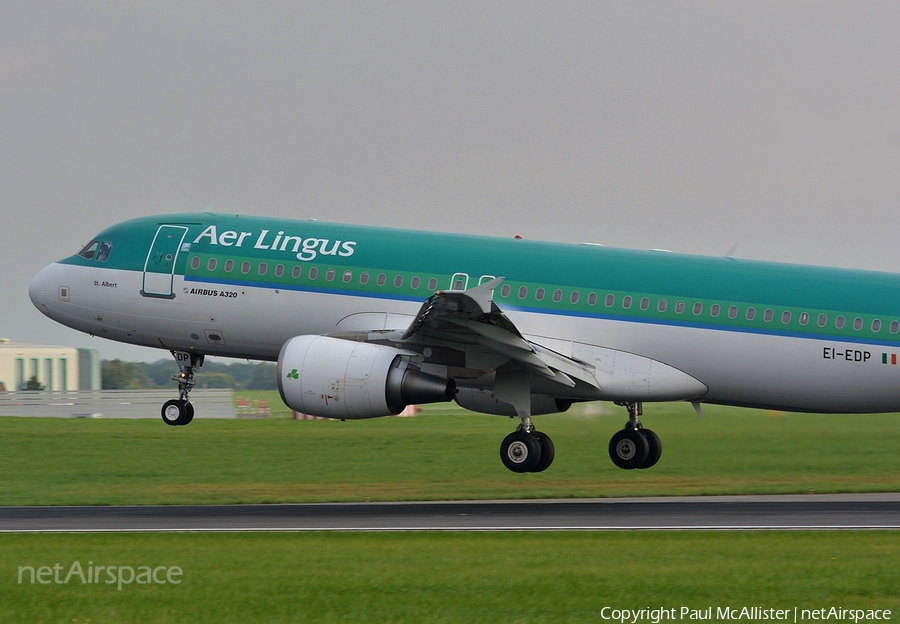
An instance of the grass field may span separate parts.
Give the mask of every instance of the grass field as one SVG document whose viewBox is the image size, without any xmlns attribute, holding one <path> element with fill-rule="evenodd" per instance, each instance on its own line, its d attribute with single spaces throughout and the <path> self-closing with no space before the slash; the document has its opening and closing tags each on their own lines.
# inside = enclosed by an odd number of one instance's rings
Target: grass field
<svg viewBox="0 0 900 624">
<path fill-rule="evenodd" d="M 188 427 L 167 427 L 159 419 L 137 420 L 0 418 L 0 505 L 232 503 L 273 502 L 635 496 L 646 495 L 900 491 L 900 419 L 895 415 L 842 416 L 777 413 L 710 406 L 701 420 L 686 404 L 647 405 L 643 422 L 661 435 L 665 449 L 659 465 L 647 471 L 623 471 L 612 466 L 607 453 L 608 438 L 625 422 L 624 410 L 608 406 L 535 418 L 538 427 L 552 436 L 558 452 L 553 466 L 544 473 L 519 475 L 508 472 L 499 461 L 499 443 L 518 421 L 434 406 L 418 417 L 347 421 L 295 421 L 280 419 L 196 420 Z"/>
<path fill-rule="evenodd" d="M 897 580 L 900 539 L 892 532 L 745 533 L 401 533 L 0 535 L 0 622 L 121 623 L 154 622 L 598 622 L 603 609 L 742 607 L 818 609 L 822 608 L 891 609 L 894 622 L 900 609 Z M 182 571 L 179 584 L 110 584 L 104 571 L 98 584 L 85 584 L 74 574 L 67 583 L 32 584 L 27 573 L 18 584 L 18 567 L 60 564 L 62 582 L 75 560 L 82 566 L 178 566 Z"/>
<path fill-rule="evenodd" d="M 900 541 L 896 532 L 795 532 L 340 533 L 0 534 L 0 622 L 55 622 L 75 624 L 131 622 L 598 622 L 603 609 L 742 607 L 892 609 L 895 622 L 899 612 Z M 542 474 L 515 475 L 503 468 L 498 456 L 499 442 L 516 421 L 432 406 L 419 417 L 350 422 L 286 420 L 276 397 L 261 396 L 276 408 L 271 419 L 197 420 L 188 427 L 167 427 L 158 420 L 0 418 L 0 505 L 202 503 L 548 497 L 900 490 L 900 420 L 894 415 L 834 416 L 788 414 L 710 407 L 699 420 L 688 404 L 649 405 L 643 421 L 662 436 L 665 450 L 660 464 L 648 471 L 620 471 L 607 457 L 608 437 L 625 422 L 621 410 L 607 406 L 535 419 L 557 444 L 557 460 Z M 108 572 L 89 585 L 73 575 L 69 583 L 17 581 L 20 566 L 61 566 L 61 580 L 76 560 L 81 566 L 180 567 L 180 583 L 107 583 Z"/>
</svg>

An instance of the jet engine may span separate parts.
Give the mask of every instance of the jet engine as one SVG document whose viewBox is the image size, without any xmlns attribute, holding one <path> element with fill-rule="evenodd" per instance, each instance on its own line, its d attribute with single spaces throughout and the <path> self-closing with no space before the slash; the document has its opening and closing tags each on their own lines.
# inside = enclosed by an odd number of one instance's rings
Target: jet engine
<svg viewBox="0 0 900 624">
<path fill-rule="evenodd" d="M 278 359 L 278 386 L 284 403 L 295 411 L 316 416 L 343 419 L 360 419 L 399 414 L 407 405 L 451 401 L 457 392 L 454 380 L 423 373 L 409 362 L 407 352 L 390 347 L 323 336 L 303 335 L 291 339 L 284 344 Z"/>
<path fill-rule="evenodd" d="M 517 416 L 516 410 L 511 404 L 497 400 L 489 390 L 470 388 L 460 388 L 454 400 L 462 407 L 475 412 L 508 416 Z M 535 415 L 564 412 L 573 404 L 571 400 L 559 399 L 545 395 L 531 394 L 531 415 Z"/>
</svg>

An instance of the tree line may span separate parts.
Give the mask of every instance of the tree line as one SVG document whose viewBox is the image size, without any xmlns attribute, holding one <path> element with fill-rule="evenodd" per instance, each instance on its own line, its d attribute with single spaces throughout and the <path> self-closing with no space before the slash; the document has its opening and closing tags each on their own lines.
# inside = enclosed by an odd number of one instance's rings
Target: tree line
<svg viewBox="0 0 900 624">
<path fill-rule="evenodd" d="M 197 388 L 227 388 L 251 390 L 277 390 L 277 368 L 275 364 L 264 362 L 259 363 L 237 362 L 227 364 L 208 360 L 195 374 L 194 378 Z M 162 359 L 152 363 L 130 362 L 115 359 L 102 361 L 102 389 L 142 389 L 175 386 L 171 378 L 180 371 L 173 359 Z"/>
</svg>

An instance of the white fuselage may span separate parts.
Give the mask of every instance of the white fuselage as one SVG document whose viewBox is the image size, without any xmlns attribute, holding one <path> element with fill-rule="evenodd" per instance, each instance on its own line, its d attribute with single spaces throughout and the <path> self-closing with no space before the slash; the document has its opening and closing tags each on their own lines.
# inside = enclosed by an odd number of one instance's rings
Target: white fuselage
<svg viewBox="0 0 900 624">
<path fill-rule="evenodd" d="M 503 311 L 528 340 L 568 357 L 581 359 L 601 348 L 643 356 L 685 372 L 709 388 L 699 401 L 806 411 L 837 412 L 871 412 L 900 411 L 900 367 L 891 363 L 892 350 L 880 345 L 825 339 L 775 336 L 768 334 L 530 312 L 506 305 Z M 36 306 L 50 318 L 86 333 L 138 345 L 252 359 L 275 360 L 286 340 L 301 334 L 327 334 L 354 327 L 354 319 L 364 318 L 369 329 L 401 329 L 408 325 L 421 303 L 394 299 L 241 286 L 222 286 L 186 280 L 183 275 L 174 275 L 173 290 L 179 295 L 172 299 L 141 297 L 143 272 L 53 264 L 42 271 L 31 284 L 30 295 Z M 371 319 L 380 319 L 384 327 L 371 327 Z M 605 366 L 600 357 L 594 365 Z"/>
</svg>

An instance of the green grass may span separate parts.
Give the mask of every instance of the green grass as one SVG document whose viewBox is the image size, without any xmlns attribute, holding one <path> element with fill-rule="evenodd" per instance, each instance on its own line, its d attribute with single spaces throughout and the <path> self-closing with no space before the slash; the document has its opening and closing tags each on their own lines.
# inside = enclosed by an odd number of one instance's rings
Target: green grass
<svg viewBox="0 0 900 624">
<path fill-rule="evenodd" d="M 608 438 L 626 421 L 623 410 L 604 405 L 601 415 L 586 412 L 536 417 L 537 425 L 552 436 L 558 452 L 553 466 L 544 473 L 519 475 L 506 471 L 499 459 L 499 443 L 517 421 L 433 407 L 420 417 L 345 421 L 295 421 L 279 419 L 197 420 L 187 427 L 167 427 L 159 419 L 139 420 L 0 418 L 0 505 L 142 504 L 464 499 L 773 493 L 900 491 L 900 419 L 895 415 L 840 416 L 772 413 L 763 411 L 708 407 L 702 420 L 685 404 L 648 405 L 643 422 L 661 435 L 665 451 L 657 467 L 644 471 L 623 471 L 612 466 L 607 453 Z"/>
<path fill-rule="evenodd" d="M 893 532 L 713 533 L 597 533 L 404 533 L 0 535 L 0 621 L 78 623 L 189 622 L 597 622 L 603 607 L 638 609 L 643 608 L 720 607 L 892 609 L 895 622 L 900 605 L 896 589 L 900 542 Z M 76 560 L 82 565 L 179 566 L 183 571 L 181 585 L 84 585 L 76 576 L 67 584 L 17 583 L 18 566 L 62 565 L 65 572 Z"/>
</svg>

